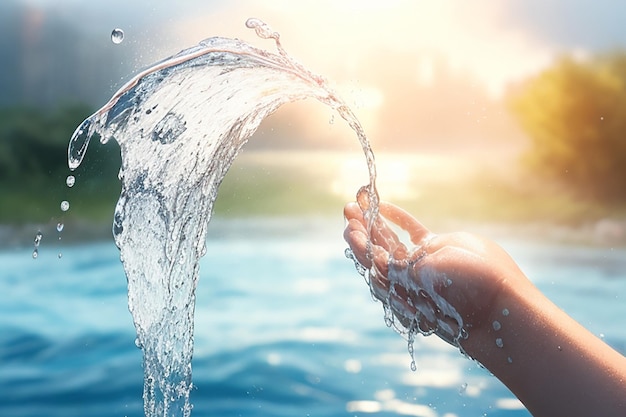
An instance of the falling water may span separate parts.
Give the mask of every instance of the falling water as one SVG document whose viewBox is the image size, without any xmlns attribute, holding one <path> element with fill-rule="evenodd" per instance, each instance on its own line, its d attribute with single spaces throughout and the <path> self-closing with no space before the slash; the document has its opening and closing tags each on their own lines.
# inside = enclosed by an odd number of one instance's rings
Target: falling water
<svg viewBox="0 0 626 417">
<path fill-rule="evenodd" d="M 71 139 L 68 152 L 69 166 L 72 171 L 80 165 L 92 137 L 98 136 L 103 144 L 113 138 L 120 145 L 122 161 L 119 177 L 122 183 L 121 195 L 115 209 L 113 231 L 128 280 L 128 301 L 137 332 L 137 343 L 144 355 L 144 407 L 146 416 L 190 416 L 191 363 L 193 344 L 193 319 L 199 259 L 205 252 L 205 237 L 219 185 L 241 148 L 265 118 L 283 104 L 307 98 L 314 98 L 335 110 L 354 130 L 364 151 L 369 171 L 369 183 L 366 187 L 369 200 L 368 219 L 377 217 L 378 200 L 374 157 L 362 127 L 352 112 L 321 77 L 313 74 L 289 57 L 280 44 L 279 35 L 258 19 L 250 19 L 245 23 L 262 38 L 275 40 L 277 54 L 258 49 L 240 40 L 216 37 L 205 40 L 141 72 L 120 89 L 106 104 L 78 127 Z"/>
</svg>

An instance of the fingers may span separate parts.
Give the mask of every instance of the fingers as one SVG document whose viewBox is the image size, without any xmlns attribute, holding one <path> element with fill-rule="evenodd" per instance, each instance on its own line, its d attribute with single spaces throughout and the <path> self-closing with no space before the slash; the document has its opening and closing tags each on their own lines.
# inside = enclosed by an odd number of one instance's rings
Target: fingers
<svg viewBox="0 0 626 417">
<path fill-rule="evenodd" d="M 358 262 L 366 268 L 371 268 L 371 261 L 367 255 L 367 235 L 361 223 L 354 219 L 349 221 L 348 225 L 344 231 L 344 238 L 349 245 Z"/>
<path fill-rule="evenodd" d="M 384 202 L 379 202 L 379 208 L 380 214 L 403 229 L 408 232 L 412 243 L 418 245 L 424 238 L 430 234 L 430 231 L 406 211 L 390 203 Z"/>
<path fill-rule="evenodd" d="M 389 228 L 384 219 L 377 217 L 371 231 L 371 242 L 376 245 L 380 246 L 389 252 L 394 253 L 399 250 L 402 254 L 406 254 L 406 248 L 400 241 L 397 235 Z M 344 209 L 344 216 L 349 222 L 349 227 L 356 229 L 359 225 L 355 222 L 350 227 L 350 221 L 353 220 L 361 224 L 362 228 L 359 228 L 366 236 L 368 235 L 367 226 L 368 228 L 367 222 L 364 217 L 363 209 L 360 204 L 354 203 L 348 203 Z"/>
</svg>

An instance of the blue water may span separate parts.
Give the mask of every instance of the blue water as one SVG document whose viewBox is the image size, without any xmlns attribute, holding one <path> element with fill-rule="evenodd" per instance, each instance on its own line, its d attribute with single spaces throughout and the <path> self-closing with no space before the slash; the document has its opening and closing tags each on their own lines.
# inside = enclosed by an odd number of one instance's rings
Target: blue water
<svg viewBox="0 0 626 417">
<path fill-rule="evenodd" d="M 192 400 L 195 416 L 391 416 L 402 415 L 432 417 L 475 416 L 530 416 L 497 379 L 434 337 L 418 337 L 415 346 L 418 371 L 412 372 L 405 341 L 384 325 L 381 305 L 371 299 L 366 285 L 343 254 L 342 220 L 268 219 L 233 221 L 215 219 L 210 226 L 206 255 L 202 261 L 197 296 Z M 0 417 L 143 416 L 141 353 L 134 345 L 135 333 L 127 306 L 125 276 L 113 241 L 68 247 L 44 238 L 37 261 L 31 258 L 32 247 L 0 252 Z M 626 353 L 626 249 L 568 246 L 506 239 L 501 242 L 542 290 L 566 311 L 621 352 Z"/>
</svg>

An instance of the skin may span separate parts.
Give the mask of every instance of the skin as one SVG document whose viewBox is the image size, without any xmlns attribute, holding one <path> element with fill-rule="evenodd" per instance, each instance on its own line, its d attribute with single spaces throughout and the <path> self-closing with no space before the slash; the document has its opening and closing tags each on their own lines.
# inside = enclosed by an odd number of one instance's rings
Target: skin
<svg viewBox="0 0 626 417">
<path fill-rule="evenodd" d="M 490 240 L 466 233 L 434 235 L 409 214 L 392 204 L 380 202 L 380 216 L 372 232 L 372 260 L 368 254 L 367 246 L 368 236 L 363 205 L 349 203 L 343 211 L 347 222 L 344 236 L 358 261 L 365 267 L 374 271 L 371 282 L 375 296 L 383 301 L 388 300 L 390 284 L 388 277 L 390 265 L 408 269 L 408 278 L 418 283 L 426 273 L 436 276 L 434 290 L 460 314 L 469 337 L 459 340 L 460 347 L 470 356 L 482 364 L 512 391 L 535 417 L 567 416 L 571 417 L 626 416 L 626 358 L 588 331 L 555 305 L 537 289 L 502 248 Z M 406 311 L 415 313 L 416 292 L 396 284 L 391 296 L 392 310 L 399 321 L 407 327 Z M 406 248 L 389 224 L 394 224 L 407 232 L 414 247 Z M 423 331 L 436 330 L 436 324 L 421 319 L 419 326 Z"/>
</svg>

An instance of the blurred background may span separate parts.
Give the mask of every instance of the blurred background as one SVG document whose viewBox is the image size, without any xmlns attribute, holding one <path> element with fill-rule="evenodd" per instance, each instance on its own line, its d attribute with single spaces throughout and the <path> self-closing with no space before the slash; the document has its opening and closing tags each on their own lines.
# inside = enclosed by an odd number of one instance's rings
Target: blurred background
<svg viewBox="0 0 626 417">
<path fill-rule="evenodd" d="M 248 17 L 259 17 L 280 33 L 284 49 L 311 71 L 326 77 L 362 121 L 376 156 L 380 197 L 402 205 L 437 232 L 462 228 L 497 238 L 554 301 L 621 352 L 626 352 L 624 327 L 626 279 L 626 54 L 626 3 L 608 0 L 407 1 L 254 1 L 188 0 L 184 2 L 106 0 L 3 0 L 0 4 L 0 384 L 0 416 L 141 415 L 141 353 L 135 348 L 132 321 L 127 311 L 124 273 L 111 237 L 112 214 L 119 192 L 120 151 L 115 143 L 92 144 L 71 188 L 66 187 L 68 141 L 75 128 L 139 70 L 211 36 L 237 37 L 273 52 L 273 42 L 259 39 L 244 24 Z M 405 341 L 384 326 L 381 310 L 343 255 L 341 208 L 367 180 L 367 168 L 354 132 L 325 106 L 311 100 L 285 105 L 263 123 L 233 165 L 220 189 L 198 290 L 194 383 L 196 415 L 390 415 L 438 416 L 483 415 L 529 416 L 518 401 L 496 380 L 438 340 L 418 339 L 418 372 L 410 373 Z M 44 233 L 38 260 L 31 259 L 36 232 Z M 114 44 L 110 35 L 115 28 L 123 29 L 124 41 Z M 71 203 L 67 213 L 59 208 L 64 199 Z"/>
<path fill-rule="evenodd" d="M 238 37 L 272 51 L 272 43 L 258 39 L 243 23 L 252 15 L 263 19 L 281 33 L 284 48 L 313 72 L 324 75 L 355 111 L 364 126 L 378 158 L 379 186 L 382 198 L 402 204 L 423 219 L 445 229 L 451 220 L 495 224 L 543 223 L 599 231 L 598 239 L 624 239 L 626 142 L 623 138 L 626 102 L 626 34 L 620 23 L 626 7 L 616 3 L 510 1 L 495 5 L 486 1 L 465 5 L 449 2 L 301 2 L 297 6 L 287 1 L 254 2 L 188 1 L 181 5 L 161 2 L 8 0 L 0 4 L 0 48 L 3 58 L 0 70 L 0 185 L 3 197 L 0 224 L 57 223 L 59 194 L 67 193 L 63 181 L 68 172 L 65 159 L 67 140 L 80 121 L 101 105 L 136 71 L 210 36 Z M 358 144 L 348 127 L 318 103 L 306 101 L 285 106 L 264 123 L 224 182 L 216 215 L 308 213 L 334 215 L 367 179 Z M 117 192 L 118 149 L 112 144 L 90 150 L 80 184 L 73 192 L 72 221 L 108 222 Z M 124 42 L 115 45 L 109 36 L 115 27 L 125 32 Z M 306 194 L 294 194 L 302 184 L 310 184 Z M 236 204 L 249 198 L 255 205 Z"/>
</svg>

